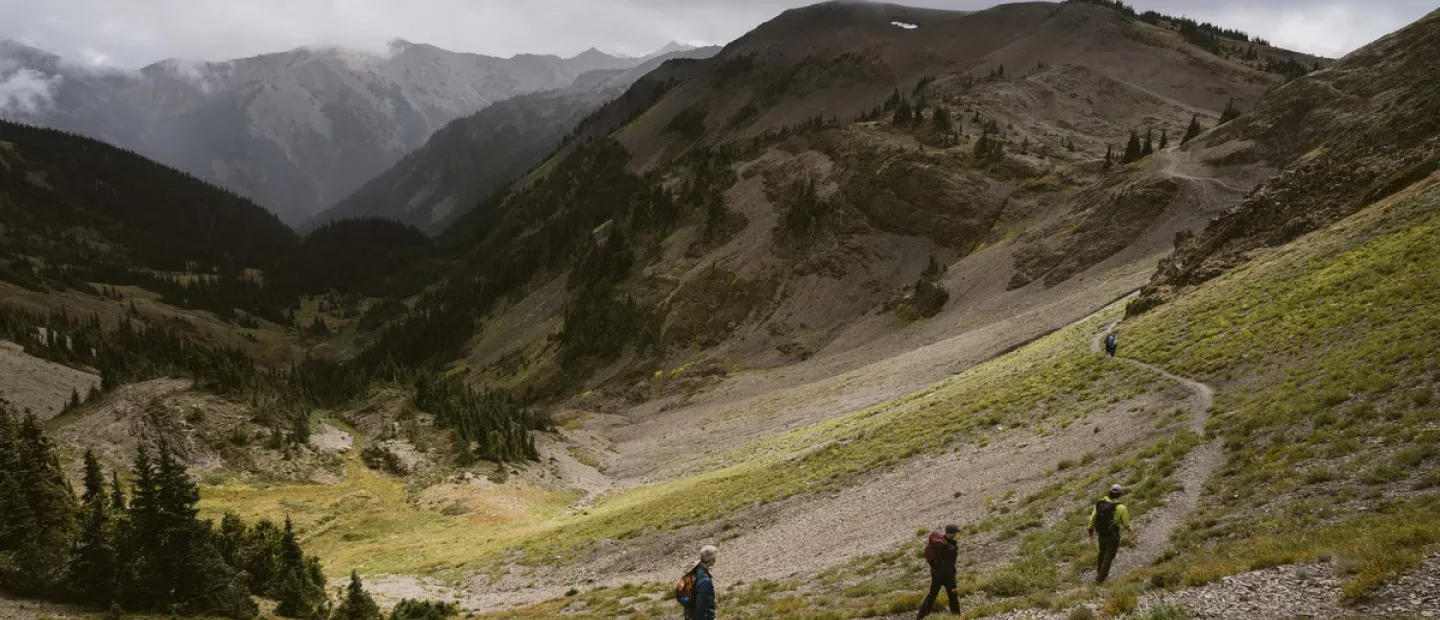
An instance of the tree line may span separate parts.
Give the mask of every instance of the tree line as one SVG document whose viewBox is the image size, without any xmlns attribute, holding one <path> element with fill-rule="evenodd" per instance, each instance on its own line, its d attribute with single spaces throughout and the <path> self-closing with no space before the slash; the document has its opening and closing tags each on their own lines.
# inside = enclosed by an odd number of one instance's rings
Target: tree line
<svg viewBox="0 0 1440 620">
<path fill-rule="evenodd" d="M 145 443 L 138 448 L 125 484 L 119 471 L 105 472 L 93 452 L 84 453 L 83 489 L 78 499 L 59 463 L 54 447 L 34 415 L 18 417 L 9 406 L 0 402 L 0 588 L 25 596 L 79 604 L 108 611 L 108 617 L 119 617 L 126 612 L 149 612 L 248 619 L 259 613 L 253 596 L 276 600 L 278 615 L 307 619 L 382 620 L 379 609 L 360 586 L 355 574 L 348 596 L 332 608 L 325 591 L 325 579 L 318 558 L 304 554 L 288 517 L 282 527 L 265 519 L 249 525 L 234 514 L 226 514 L 218 525 L 198 517 L 199 490 L 163 439 L 153 453 Z M 437 620 L 457 613 L 453 605 L 404 600 L 391 616 L 396 620 Z"/>
<path fill-rule="evenodd" d="M 311 411 L 318 408 L 339 409 L 364 396 L 375 383 L 402 383 L 426 378 L 428 369 L 402 366 L 389 357 L 365 365 L 357 361 L 345 362 L 312 358 L 285 368 L 263 370 L 241 349 L 208 344 L 167 325 L 123 316 L 112 326 L 106 326 L 98 316 L 76 317 L 64 311 L 43 314 L 0 304 L 0 337 L 21 344 L 29 354 L 65 365 L 97 369 L 101 376 L 100 390 L 86 396 L 87 401 L 126 384 L 168 376 L 185 376 L 194 379 L 198 388 L 238 400 L 248 400 L 259 422 L 268 427 L 275 444 L 308 442 Z M 466 433 L 484 439 L 487 447 L 477 455 L 480 459 L 519 460 L 536 458 L 531 438 L 516 429 L 539 430 L 549 427 L 544 419 L 522 408 L 487 409 L 481 401 L 461 400 L 445 405 L 453 415 L 438 416 L 444 425 L 453 420 L 466 420 Z M 471 460 L 473 452 L 456 452 L 460 460 Z"/>
</svg>

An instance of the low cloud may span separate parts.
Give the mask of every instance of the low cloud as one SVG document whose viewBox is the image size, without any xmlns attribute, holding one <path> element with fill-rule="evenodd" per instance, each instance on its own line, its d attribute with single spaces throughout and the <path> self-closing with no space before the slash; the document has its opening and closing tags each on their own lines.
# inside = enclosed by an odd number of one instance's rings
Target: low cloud
<svg viewBox="0 0 1440 620">
<path fill-rule="evenodd" d="M 27 115 L 36 113 L 48 106 L 53 100 L 54 92 L 63 79 L 60 75 L 49 76 L 31 69 L 21 69 L 0 78 L 0 116 Z"/>
<path fill-rule="evenodd" d="M 165 58 L 221 61 L 309 46 L 337 46 L 379 54 L 392 52 L 391 41 L 398 37 L 455 51 L 507 56 L 518 53 L 576 54 L 591 46 L 640 57 L 673 40 L 710 44 L 725 44 L 786 9 L 811 4 L 819 0 L 528 0 L 521 2 L 486 0 L 33 0 L 0 0 L 0 39 L 13 38 L 90 65 L 136 69 Z M 1422 16 L 1435 8 L 1435 0 L 1126 0 L 1138 9 L 1192 17 L 1243 30 L 1302 51 L 1339 56 Z M 970 11 L 987 8 L 1003 0 L 896 0 L 902 4 Z"/>
</svg>

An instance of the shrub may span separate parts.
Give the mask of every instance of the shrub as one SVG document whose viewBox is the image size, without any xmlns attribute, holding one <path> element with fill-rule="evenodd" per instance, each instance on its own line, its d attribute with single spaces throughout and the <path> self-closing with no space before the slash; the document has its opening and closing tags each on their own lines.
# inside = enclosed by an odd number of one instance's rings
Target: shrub
<svg viewBox="0 0 1440 620">
<path fill-rule="evenodd" d="M 1133 612 L 1136 608 L 1138 604 L 1138 598 L 1134 590 L 1124 589 L 1116 592 L 1107 600 L 1104 606 L 1104 612 L 1110 616 L 1122 616 Z"/>
</svg>

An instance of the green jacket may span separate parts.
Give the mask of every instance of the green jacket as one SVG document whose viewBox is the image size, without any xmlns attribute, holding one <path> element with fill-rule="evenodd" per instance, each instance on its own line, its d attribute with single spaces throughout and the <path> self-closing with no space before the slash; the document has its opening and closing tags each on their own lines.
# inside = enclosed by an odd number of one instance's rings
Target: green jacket
<svg viewBox="0 0 1440 620">
<path fill-rule="evenodd" d="M 1117 504 L 1115 510 L 1114 522 L 1122 529 L 1127 532 L 1131 531 L 1130 521 L 1127 507 L 1116 500 L 1106 496 L 1099 501 L 1103 501 Z M 1088 531 L 1094 532 L 1096 512 L 1093 507 L 1087 526 Z"/>
</svg>

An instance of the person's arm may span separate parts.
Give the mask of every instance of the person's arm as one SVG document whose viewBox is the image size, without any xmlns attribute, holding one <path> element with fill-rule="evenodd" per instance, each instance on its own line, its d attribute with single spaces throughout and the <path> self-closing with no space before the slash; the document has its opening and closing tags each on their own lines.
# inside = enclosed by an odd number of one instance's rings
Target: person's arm
<svg viewBox="0 0 1440 620">
<path fill-rule="evenodd" d="M 1096 510 L 1093 506 L 1089 518 L 1087 525 L 1087 534 L 1093 535 L 1094 531 L 1094 523 L 1096 515 Z"/>
<path fill-rule="evenodd" d="M 699 620 L 715 620 L 715 593 L 712 579 L 708 573 L 699 578 L 695 587 L 695 617 Z"/>
<path fill-rule="evenodd" d="M 1130 521 L 1127 507 L 1122 504 L 1116 507 L 1116 516 L 1124 530 L 1128 532 L 1131 531 Z"/>
</svg>

